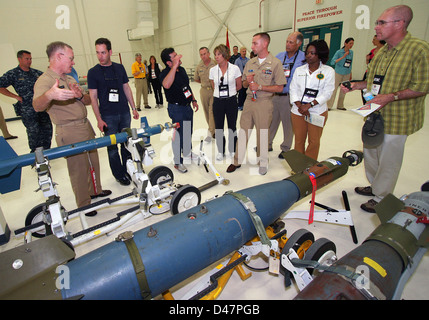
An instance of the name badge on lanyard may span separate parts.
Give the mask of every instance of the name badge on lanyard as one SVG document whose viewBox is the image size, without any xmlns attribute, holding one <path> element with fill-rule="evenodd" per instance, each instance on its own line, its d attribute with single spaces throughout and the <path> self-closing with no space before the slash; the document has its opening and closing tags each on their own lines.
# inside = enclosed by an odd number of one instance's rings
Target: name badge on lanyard
<svg viewBox="0 0 429 320">
<path fill-rule="evenodd" d="M 286 52 L 283 61 L 283 66 L 284 74 L 286 78 L 286 79 L 290 78 L 292 69 L 293 69 L 295 62 L 298 56 L 298 51 L 295 55 L 295 57 L 292 63 L 287 63 L 285 62 L 287 57 L 287 53 Z"/>
<path fill-rule="evenodd" d="M 346 59 L 344 63 L 344 68 L 350 68 L 352 61 L 351 59 Z"/>
<path fill-rule="evenodd" d="M 119 90 L 117 89 L 113 89 L 113 88 L 109 90 L 109 102 L 113 102 L 115 103 L 119 102 Z"/>
<path fill-rule="evenodd" d="M 228 98 L 229 96 L 229 85 L 227 84 L 223 84 L 219 85 L 219 97 L 222 98 Z"/>
<path fill-rule="evenodd" d="M 375 75 L 374 77 L 372 86 L 371 91 L 373 95 L 377 95 L 381 92 L 382 84 L 384 80 L 385 76 L 381 75 Z"/>
<path fill-rule="evenodd" d="M 292 70 L 294 64 L 292 63 L 286 63 L 283 67 L 285 77 L 288 78 L 289 78 L 291 74 L 291 70 Z"/>
<path fill-rule="evenodd" d="M 319 90 L 315 89 L 306 88 L 304 92 L 304 97 L 311 98 L 315 99 L 317 97 Z"/>
<path fill-rule="evenodd" d="M 190 90 L 186 85 L 184 88 L 183 86 L 183 92 L 186 98 L 187 99 L 192 96 L 192 92 Z"/>
</svg>

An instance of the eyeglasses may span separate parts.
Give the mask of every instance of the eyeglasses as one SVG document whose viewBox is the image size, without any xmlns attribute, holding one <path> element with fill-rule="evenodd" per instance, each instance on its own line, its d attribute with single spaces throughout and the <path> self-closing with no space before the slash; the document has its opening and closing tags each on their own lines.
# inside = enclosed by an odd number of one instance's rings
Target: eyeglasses
<svg viewBox="0 0 429 320">
<path fill-rule="evenodd" d="M 376 20 L 375 22 L 375 26 L 382 26 L 388 23 L 397 22 L 402 21 L 400 20 L 387 21 L 383 20 Z"/>
</svg>

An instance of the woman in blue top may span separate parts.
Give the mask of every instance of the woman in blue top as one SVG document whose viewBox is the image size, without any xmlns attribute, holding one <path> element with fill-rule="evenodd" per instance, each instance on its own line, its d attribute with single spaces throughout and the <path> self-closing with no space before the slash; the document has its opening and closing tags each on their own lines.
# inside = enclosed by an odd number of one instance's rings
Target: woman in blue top
<svg viewBox="0 0 429 320">
<path fill-rule="evenodd" d="M 352 72 L 353 52 L 351 49 L 354 44 L 354 38 L 347 38 L 345 41 L 344 46 L 335 53 L 331 61 L 331 65 L 335 65 L 335 89 L 330 100 L 328 102 L 328 109 L 331 110 L 333 106 L 336 97 L 336 93 L 339 86 L 341 82 L 351 80 L 352 78 Z M 347 110 L 344 107 L 344 101 L 345 95 L 340 89 L 337 105 L 337 109 L 342 110 Z"/>
</svg>

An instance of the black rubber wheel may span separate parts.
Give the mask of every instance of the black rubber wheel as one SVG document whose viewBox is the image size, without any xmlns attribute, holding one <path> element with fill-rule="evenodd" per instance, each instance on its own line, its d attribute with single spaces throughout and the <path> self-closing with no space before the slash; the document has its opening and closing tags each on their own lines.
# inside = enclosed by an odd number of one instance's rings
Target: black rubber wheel
<svg viewBox="0 0 429 320">
<path fill-rule="evenodd" d="M 316 240 L 305 253 L 305 260 L 310 260 L 319 262 L 319 264 L 324 265 L 336 254 L 336 245 L 332 241 L 325 238 L 321 238 Z M 309 273 L 312 275 L 316 269 L 313 268 L 308 268 Z"/>
<path fill-rule="evenodd" d="M 43 221 L 43 214 L 44 208 L 46 205 L 45 203 L 41 203 L 30 210 L 26 217 L 25 221 L 25 225 L 26 227 L 39 222 Z M 47 225 L 45 223 L 45 232 L 41 231 L 37 232 L 33 232 L 32 235 L 33 236 L 37 238 L 42 238 L 46 236 L 46 229 Z"/>
<path fill-rule="evenodd" d="M 305 251 L 307 247 L 311 247 L 311 245 L 314 241 L 314 236 L 312 233 L 305 229 L 299 229 L 291 235 L 288 239 L 281 253 L 283 254 L 287 254 L 289 253 L 289 249 L 294 249 L 298 254 L 299 256 L 299 252 L 298 252 L 300 248 L 304 250 Z M 302 248 L 303 244 L 306 247 Z"/>
<path fill-rule="evenodd" d="M 314 235 L 306 229 L 299 229 L 292 234 L 288 239 L 284 247 L 283 248 L 280 256 L 288 254 L 291 247 L 296 252 L 301 259 L 307 249 L 313 244 L 314 240 Z M 291 280 L 293 276 L 282 264 L 280 268 L 280 273 L 284 275 L 285 279 L 284 280 L 285 287 L 289 287 L 291 284 Z"/>
<path fill-rule="evenodd" d="M 148 174 L 151 185 L 160 185 L 162 188 L 162 184 L 170 182 L 172 183 L 174 179 L 174 177 L 173 173 L 171 169 L 165 166 L 158 166 L 154 168 Z"/>
<path fill-rule="evenodd" d="M 190 185 L 184 185 L 179 188 L 174 194 L 171 200 L 170 205 L 172 214 L 175 215 L 182 212 L 187 210 L 200 204 L 201 200 L 201 194 L 198 188 L 194 186 Z"/>
<path fill-rule="evenodd" d="M 37 205 L 30 210 L 26 217 L 25 222 L 25 226 L 27 227 L 29 226 L 43 221 L 43 213 L 46 206 L 46 203 L 42 203 L 38 205 Z M 52 232 L 50 226 L 45 223 L 45 231 L 33 232 L 32 235 L 33 236 L 37 238 L 42 238 L 48 235 L 52 234 Z M 64 207 L 61 207 L 62 210 L 64 210 Z M 67 220 L 63 223 L 66 224 Z"/>
</svg>

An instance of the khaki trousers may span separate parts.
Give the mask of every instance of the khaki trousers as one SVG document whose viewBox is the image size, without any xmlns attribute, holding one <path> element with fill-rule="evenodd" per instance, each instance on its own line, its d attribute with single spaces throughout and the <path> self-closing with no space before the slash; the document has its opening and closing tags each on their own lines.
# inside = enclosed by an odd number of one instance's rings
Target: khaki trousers
<svg viewBox="0 0 429 320">
<path fill-rule="evenodd" d="M 139 78 L 141 79 L 135 78 L 136 98 L 136 108 L 140 108 L 141 106 L 141 97 L 143 94 L 144 106 L 148 106 L 148 88 L 147 79 L 145 78 Z"/>
<path fill-rule="evenodd" d="M 257 157 L 260 167 L 268 167 L 268 140 L 269 130 L 272 119 L 273 108 L 272 97 L 260 98 L 258 97 L 256 101 L 252 101 L 249 97 L 246 98 L 240 120 L 240 129 L 238 133 L 238 138 L 235 156 L 234 157 L 234 165 L 238 165 L 243 163 L 248 141 L 253 127 L 256 127 L 257 141 Z"/>
<path fill-rule="evenodd" d="M 305 120 L 304 116 L 300 116 L 292 113 L 291 117 L 293 129 L 295 136 L 295 145 L 294 149 L 301 153 L 302 153 L 311 158 L 317 160 L 318 155 L 320 147 L 320 139 L 323 132 L 323 128 L 309 123 Z M 324 125 L 326 125 L 328 111 L 326 111 L 320 115 L 325 117 Z M 308 136 L 308 144 L 307 148 L 304 147 Z"/>
<path fill-rule="evenodd" d="M 0 129 L 2 132 L 4 138 L 8 138 L 12 136 L 9 132 L 7 126 L 3 113 L 1 107 L 0 108 Z"/>
<path fill-rule="evenodd" d="M 278 130 L 280 123 L 282 123 L 283 131 L 283 140 L 280 146 L 282 152 L 291 150 L 293 138 L 293 133 L 291 119 L 291 108 L 289 95 L 281 96 L 275 95 L 272 100 L 273 104 L 273 113 L 272 120 L 269 131 L 269 148 L 271 148 L 274 139 Z"/>
<path fill-rule="evenodd" d="M 350 74 L 344 75 L 340 75 L 342 74 L 335 73 L 335 88 L 330 99 L 327 101 L 328 109 L 332 109 L 336 96 L 337 91 L 339 90 L 339 92 L 337 104 L 337 108 L 344 108 L 344 104 L 345 94 L 339 89 L 340 83 L 345 81 L 350 80 Z"/>
<path fill-rule="evenodd" d="M 213 89 L 208 87 L 201 87 L 200 91 L 200 95 L 201 103 L 203 107 L 205 118 L 208 125 L 208 130 L 212 138 L 215 134 L 215 124 L 213 114 Z"/>
<path fill-rule="evenodd" d="M 77 206 L 79 208 L 90 204 L 91 200 L 90 196 L 102 191 L 99 160 L 97 150 L 92 150 L 90 151 L 71 156 L 66 157 L 68 171 Z M 58 147 L 88 140 L 95 138 L 95 133 L 89 121 L 85 119 L 87 121 L 71 125 L 56 125 L 56 132 L 55 136 Z M 90 165 L 89 158 L 95 171 L 96 181 L 96 192 L 95 192 L 90 170 Z"/>
<path fill-rule="evenodd" d="M 364 160 L 365 172 L 368 180 L 371 184 L 372 192 L 375 196 L 375 201 L 379 202 L 387 195 L 393 192 L 397 182 L 403 160 L 405 145 L 407 139 L 407 135 L 393 135 L 385 134 L 383 143 L 379 146 L 375 148 L 364 148 Z"/>
</svg>

